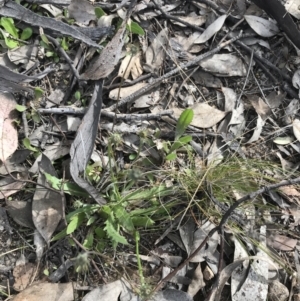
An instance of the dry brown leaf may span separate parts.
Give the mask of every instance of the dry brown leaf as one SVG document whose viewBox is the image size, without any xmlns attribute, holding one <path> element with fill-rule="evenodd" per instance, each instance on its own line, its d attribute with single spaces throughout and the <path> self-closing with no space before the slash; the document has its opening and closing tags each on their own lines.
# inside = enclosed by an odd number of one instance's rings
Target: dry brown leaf
<svg viewBox="0 0 300 301">
<path fill-rule="evenodd" d="M 96 21 L 97 18 L 94 12 L 95 8 L 92 4 L 87 1 L 79 0 L 72 0 L 70 5 L 68 6 L 68 10 L 70 18 L 74 18 L 78 25 L 88 25 L 92 20 Z"/>
<path fill-rule="evenodd" d="M 139 52 L 134 55 L 126 55 L 124 59 L 122 61 L 118 74 L 118 76 L 124 78 L 124 79 L 128 79 L 128 78 L 131 72 L 131 74 L 133 79 L 135 79 L 140 76 L 143 72 L 143 70 L 141 64 L 141 52 Z"/>
<path fill-rule="evenodd" d="M 35 228 L 32 220 L 32 202 L 26 201 L 15 200 L 11 201 L 12 200 L 7 199 L 6 203 L 7 205 L 7 210 L 9 214 L 14 220 L 16 223 L 24 227 L 28 227 L 32 229 L 34 229 Z"/>
<path fill-rule="evenodd" d="M 279 29 L 275 21 L 271 20 L 267 20 L 263 18 L 257 16 L 251 15 L 244 15 L 244 17 L 247 22 L 254 31 L 259 35 L 263 37 L 271 37 L 275 35 L 279 32 Z"/>
<path fill-rule="evenodd" d="M 260 115 L 263 120 L 265 120 L 270 116 L 272 112 L 269 106 L 257 95 L 248 95 L 247 97 L 248 99 L 251 103 L 255 110 L 258 115 Z"/>
<path fill-rule="evenodd" d="M 227 114 L 227 112 L 224 112 L 217 109 L 207 104 L 203 103 L 199 103 L 189 108 L 194 110 L 194 117 L 192 123 L 191 121 L 191 125 L 202 128 L 207 128 L 211 127 L 216 124 L 224 118 Z M 179 118 L 184 109 L 177 108 L 173 108 L 174 116 L 177 118 Z"/>
<path fill-rule="evenodd" d="M 17 111 L 15 110 L 16 102 L 12 94 L 5 93 L 1 93 L 0 96 L 0 160 L 4 161 L 11 155 L 12 155 L 17 148 L 18 144 L 18 140 L 17 131 L 13 123 L 17 115 Z"/>
<path fill-rule="evenodd" d="M 216 54 L 206 59 L 202 60 L 199 64 L 205 71 L 210 72 L 216 75 L 223 76 L 246 76 L 247 70 L 245 65 L 241 58 L 233 54 L 227 53 L 223 54 Z"/>
<path fill-rule="evenodd" d="M 35 283 L 17 295 L 14 299 L 14 301 L 39 301 L 43 300 L 52 301 L 70 301 L 74 300 L 73 283 Z"/>
<path fill-rule="evenodd" d="M 291 185 L 287 185 L 289 186 L 283 186 L 279 188 L 279 191 L 287 195 L 288 196 L 298 196 L 298 197 L 300 196 L 300 192 L 293 186 Z"/>
<path fill-rule="evenodd" d="M 275 234 L 273 237 L 269 236 L 267 238 L 268 245 L 272 247 L 277 250 L 286 251 L 293 251 L 298 241 L 299 240 L 293 239 L 284 235 Z"/>
<path fill-rule="evenodd" d="M 27 172 L 24 167 L 24 170 L 19 172 L 14 172 L 10 173 L 19 180 L 15 180 L 9 175 L 8 175 L 4 177 L 0 180 L 0 199 L 2 199 L 7 198 L 7 197 L 20 191 L 26 184 L 25 182 L 22 182 L 22 180 L 27 180 L 28 178 L 28 172 Z"/>
<path fill-rule="evenodd" d="M 188 287 L 187 293 L 191 296 L 193 297 L 197 294 L 199 290 L 203 288 L 206 284 L 203 278 L 203 272 L 202 274 L 201 264 L 199 263 L 196 269 L 195 269 L 193 277 L 191 282 Z"/>
<path fill-rule="evenodd" d="M 191 43 L 189 44 L 199 44 L 204 43 L 210 39 L 213 36 L 222 28 L 225 21 L 227 17 L 227 15 L 226 14 L 221 16 L 217 19 L 211 24 L 207 27 L 203 33 L 201 33 L 197 31 L 193 33 L 189 39 Z"/>
<path fill-rule="evenodd" d="M 109 98 L 112 99 L 117 100 L 119 97 L 119 101 L 120 100 L 130 95 L 147 85 L 146 83 L 137 83 L 135 85 L 123 88 L 118 88 L 111 90 L 109 94 Z"/>
<path fill-rule="evenodd" d="M 145 56 L 146 61 L 144 66 L 146 71 L 152 72 L 154 73 L 158 71 L 161 67 L 164 61 L 167 47 L 168 47 L 169 40 L 168 33 L 168 28 L 163 28 L 157 35 L 150 46 L 148 47 L 146 51 Z"/>
<path fill-rule="evenodd" d="M 125 37 L 126 25 L 129 18 L 136 2 L 135 0 L 134 3 L 131 3 L 131 8 L 127 12 L 127 16 L 123 21 L 121 26 L 115 35 L 102 51 L 98 59 L 92 64 L 90 66 L 85 73 L 81 75 L 82 79 L 87 80 L 96 80 L 105 78 L 112 73 L 115 67 L 119 61 L 124 43 Z"/>
<path fill-rule="evenodd" d="M 34 224 L 36 228 L 40 233 L 48 244 L 52 235 L 56 229 L 57 226 L 63 217 L 64 215 L 64 200 L 63 195 L 58 192 L 54 191 L 50 189 L 50 184 L 47 182 L 45 174 L 49 174 L 52 176 L 58 177 L 57 176 L 56 172 L 50 161 L 45 155 L 42 155 L 42 159 L 39 165 L 40 172 L 38 178 L 38 184 L 44 185 L 42 187 L 38 186 L 36 190 L 33 198 L 32 207 L 32 216 Z M 48 189 L 43 187 L 49 187 Z"/>
<path fill-rule="evenodd" d="M 22 291 L 28 287 L 34 279 L 33 279 L 37 267 L 33 263 L 29 263 L 29 262 L 24 264 L 16 266 L 13 271 L 13 275 L 15 280 L 14 286 L 13 286 L 16 291 Z"/>
</svg>

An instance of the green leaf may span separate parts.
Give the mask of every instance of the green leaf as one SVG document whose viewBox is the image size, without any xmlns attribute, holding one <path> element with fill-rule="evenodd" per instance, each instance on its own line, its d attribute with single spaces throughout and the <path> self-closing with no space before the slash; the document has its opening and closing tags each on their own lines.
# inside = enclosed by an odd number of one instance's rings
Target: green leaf
<svg viewBox="0 0 300 301">
<path fill-rule="evenodd" d="M 88 249 L 92 248 L 94 240 L 94 233 L 93 231 L 89 231 L 89 232 L 85 239 L 84 238 L 83 246 L 87 249 Z"/>
<path fill-rule="evenodd" d="M 75 96 L 76 101 L 77 100 L 80 100 L 81 99 L 81 95 L 80 91 L 76 91 L 74 96 Z"/>
<path fill-rule="evenodd" d="M 18 42 L 4 36 L 5 43 L 6 45 L 9 49 L 13 49 L 19 46 L 19 43 Z"/>
<path fill-rule="evenodd" d="M 130 154 L 129 156 L 129 160 L 133 161 L 134 160 L 137 158 L 137 154 Z"/>
<path fill-rule="evenodd" d="M 119 243 L 126 245 L 128 245 L 128 243 L 125 237 L 121 235 L 120 234 L 116 229 L 113 223 L 112 222 L 111 218 L 109 218 L 105 221 L 105 225 L 106 225 L 104 229 L 106 232 L 108 237 L 112 240 L 113 246 L 115 249 L 117 245 Z"/>
<path fill-rule="evenodd" d="M 56 241 L 62 239 L 67 236 L 67 229 L 65 229 L 63 230 L 54 236 L 51 240 L 52 241 Z"/>
<path fill-rule="evenodd" d="M 78 196 L 88 198 L 89 196 L 89 194 L 83 189 L 76 184 L 74 183 L 67 182 L 63 184 L 63 189 L 64 193 L 66 193 L 73 196 Z"/>
<path fill-rule="evenodd" d="M 40 123 L 41 121 L 40 115 L 35 111 L 34 110 L 31 114 L 31 116 L 32 120 L 36 123 Z"/>
<path fill-rule="evenodd" d="M 55 55 L 56 54 L 52 51 L 47 51 L 45 54 L 46 57 L 54 57 Z"/>
<path fill-rule="evenodd" d="M 61 41 L 61 45 L 64 50 L 67 51 L 69 49 L 69 45 L 66 38 L 64 37 Z"/>
<path fill-rule="evenodd" d="M 118 222 L 127 232 L 132 233 L 136 230 L 135 229 L 130 216 L 123 206 L 119 205 L 113 207 L 113 211 L 115 214 L 115 215 L 118 220 Z"/>
<path fill-rule="evenodd" d="M 62 180 L 55 177 L 47 173 L 44 173 L 47 181 L 52 187 L 53 188 L 60 191 L 61 190 L 65 193 L 70 195 L 77 196 L 85 197 L 89 197 L 89 194 L 83 189 L 76 184 L 74 183 L 67 182 L 62 184 Z"/>
<path fill-rule="evenodd" d="M 88 219 L 87 223 L 87 227 L 88 226 L 92 225 L 96 220 L 98 218 L 96 216 L 92 216 Z"/>
<path fill-rule="evenodd" d="M 83 223 L 85 215 L 82 213 L 79 214 L 74 216 L 73 216 L 71 221 L 70 222 L 67 227 L 66 233 L 67 235 L 72 233 Z"/>
<path fill-rule="evenodd" d="M 57 190 L 61 190 L 61 180 L 50 174 L 45 172 L 44 174 L 48 183 L 52 186 L 52 188 L 56 189 Z"/>
<path fill-rule="evenodd" d="M 112 212 L 111 208 L 107 205 L 103 205 L 105 206 L 102 206 L 99 213 L 100 217 L 106 220 L 106 219 L 110 217 L 108 216 L 111 216 Z"/>
<path fill-rule="evenodd" d="M 143 216 L 135 216 L 131 218 L 132 222 L 133 222 L 134 226 L 139 227 L 147 227 L 152 226 L 155 222 L 153 220 L 146 216 L 142 217 Z"/>
<path fill-rule="evenodd" d="M 124 201 L 141 200 L 148 200 L 154 197 L 158 197 L 157 196 L 161 197 L 172 194 L 173 192 L 173 190 L 165 187 L 164 185 L 159 185 L 161 186 L 158 186 L 148 189 L 141 188 L 129 193 L 121 199 Z"/>
<path fill-rule="evenodd" d="M 7 33 L 5 33 L 0 27 L 0 30 L 4 39 L 6 46 L 11 49 L 18 47 L 19 43 L 18 42 L 7 37 Z"/>
<path fill-rule="evenodd" d="M 21 40 L 27 40 L 31 37 L 33 32 L 31 28 L 28 27 L 26 28 L 22 31 L 21 38 Z"/>
<path fill-rule="evenodd" d="M 192 121 L 194 116 L 194 113 L 192 109 L 187 109 L 183 111 L 180 116 L 176 126 L 175 137 L 175 142 L 183 134 Z"/>
<path fill-rule="evenodd" d="M 27 107 L 22 105 L 17 104 L 15 108 L 17 111 L 22 112 L 26 111 Z"/>
<path fill-rule="evenodd" d="M 13 19 L 11 18 L 2 17 L 0 23 L 1 25 L 5 30 L 7 32 L 12 36 L 15 38 L 18 38 L 18 32 L 16 27 L 15 27 Z"/>
<path fill-rule="evenodd" d="M 100 19 L 101 17 L 106 15 L 106 14 L 101 7 L 96 7 L 94 11 L 97 18 Z"/>
<path fill-rule="evenodd" d="M 70 222 L 73 218 L 75 216 L 79 214 L 89 215 L 94 213 L 99 210 L 100 206 L 98 205 L 85 205 L 84 207 L 77 209 L 69 213 L 66 217 L 67 222 Z"/>
<path fill-rule="evenodd" d="M 42 40 L 46 45 L 50 46 L 50 43 L 47 37 L 45 36 L 47 35 L 42 34 L 40 35 Z"/>
<path fill-rule="evenodd" d="M 49 45 L 43 41 L 40 41 L 40 45 L 46 49 L 49 50 L 53 51 L 53 48 Z"/>
<path fill-rule="evenodd" d="M 102 228 L 98 227 L 94 229 L 95 235 L 96 233 L 97 238 L 102 239 L 104 239 L 106 236 L 105 232 Z"/>
<path fill-rule="evenodd" d="M 169 152 L 172 153 L 176 150 L 180 148 L 184 145 L 188 143 L 192 140 L 192 136 L 188 136 L 190 135 L 186 136 L 180 138 L 172 144 L 172 145 Z"/>
<path fill-rule="evenodd" d="M 192 136 L 188 135 L 186 136 L 184 136 L 178 139 L 178 141 L 182 143 L 182 145 L 189 143 L 193 139 Z"/>
<path fill-rule="evenodd" d="M 128 24 L 127 27 L 127 31 L 128 29 L 131 33 L 141 35 L 145 35 L 145 33 L 142 27 L 139 27 L 141 26 L 137 23 L 132 21 L 129 26 Z"/>
<path fill-rule="evenodd" d="M 182 145 L 183 144 L 179 141 L 175 141 L 172 145 L 170 149 L 169 153 L 173 153 L 175 150 L 179 149 Z"/>
<path fill-rule="evenodd" d="M 24 138 L 23 140 L 23 144 L 25 148 L 29 150 L 34 152 L 38 152 L 38 149 L 32 146 L 31 145 L 30 140 L 28 138 Z"/>
<path fill-rule="evenodd" d="M 175 160 L 177 156 L 176 153 L 171 153 L 166 156 L 166 160 L 170 160 L 171 162 L 171 160 Z"/>
<path fill-rule="evenodd" d="M 38 99 L 42 97 L 44 92 L 41 88 L 37 87 L 34 89 L 35 100 L 36 99 Z"/>
</svg>

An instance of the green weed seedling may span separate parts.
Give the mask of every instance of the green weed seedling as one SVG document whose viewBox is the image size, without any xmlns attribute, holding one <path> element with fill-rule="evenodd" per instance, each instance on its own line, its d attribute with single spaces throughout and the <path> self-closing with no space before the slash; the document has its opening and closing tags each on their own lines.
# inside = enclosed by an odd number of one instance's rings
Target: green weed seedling
<svg viewBox="0 0 300 301">
<path fill-rule="evenodd" d="M 84 107 L 87 105 L 86 99 L 85 99 L 81 97 L 81 93 L 80 91 L 76 91 L 74 95 L 74 96 L 76 100 L 76 101 L 80 101 Z"/>
<path fill-rule="evenodd" d="M 14 21 L 12 18 L 2 17 L 0 19 L 0 26 L 1 38 L 4 42 L 5 46 L 9 49 L 13 49 L 20 46 L 24 45 L 25 44 L 21 42 L 28 40 L 32 35 L 32 29 L 28 27 L 21 31 L 15 26 Z"/>
<path fill-rule="evenodd" d="M 176 159 L 176 150 L 180 149 L 182 147 L 187 144 L 192 140 L 192 136 L 188 135 L 183 136 L 184 133 L 192 121 L 194 116 L 194 113 L 192 109 L 185 109 L 181 114 L 179 118 L 176 126 L 175 137 L 174 143 L 171 146 L 170 150 L 168 150 L 168 155 L 166 156 L 166 160 L 172 160 Z"/>
<path fill-rule="evenodd" d="M 58 63 L 60 59 L 55 49 L 50 42 L 47 37 L 43 34 L 40 35 L 41 39 L 40 44 L 46 51 L 45 55 L 47 56 L 45 57 L 52 57 L 55 63 Z M 62 38 L 57 38 L 57 42 L 59 43 L 63 50 L 68 51 L 70 42 L 73 39 L 65 37 L 64 37 Z"/>
</svg>

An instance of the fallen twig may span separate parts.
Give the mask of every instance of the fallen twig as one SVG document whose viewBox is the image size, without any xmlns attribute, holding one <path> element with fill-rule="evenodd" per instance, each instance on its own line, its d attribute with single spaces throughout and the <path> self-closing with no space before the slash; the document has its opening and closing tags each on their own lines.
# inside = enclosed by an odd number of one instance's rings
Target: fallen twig
<svg viewBox="0 0 300 301">
<path fill-rule="evenodd" d="M 106 117 L 112 119 L 116 117 L 117 120 L 123 120 L 127 121 L 138 120 L 161 120 L 163 116 L 170 116 L 174 113 L 173 112 L 172 110 L 166 110 L 156 114 L 151 113 L 139 114 L 117 114 L 108 111 L 102 110 L 101 112 L 101 116 Z M 87 109 L 85 108 L 65 107 L 62 107 L 58 108 L 45 108 L 47 109 L 42 108 L 38 109 L 38 112 L 42 114 L 64 114 L 81 115 L 85 114 L 85 113 Z"/>
</svg>

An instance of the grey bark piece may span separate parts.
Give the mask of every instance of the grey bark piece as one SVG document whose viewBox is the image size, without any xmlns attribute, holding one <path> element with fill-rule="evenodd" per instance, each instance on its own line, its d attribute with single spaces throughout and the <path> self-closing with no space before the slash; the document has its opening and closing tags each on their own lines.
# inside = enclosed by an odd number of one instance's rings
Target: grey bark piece
<svg viewBox="0 0 300 301">
<path fill-rule="evenodd" d="M 52 18 L 44 17 L 34 13 L 22 6 L 10 0 L 8 0 L 2 8 L 0 8 L 0 15 L 7 17 L 11 17 L 19 20 L 29 24 L 32 26 L 36 26 L 52 30 L 64 35 L 72 37 L 81 41 L 90 46 L 100 49 L 103 47 L 94 42 L 89 38 L 78 30 L 60 21 L 57 21 Z"/>
<path fill-rule="evenodd" d="M 97 133 L 98 125 L 99 122 L 102 104 L 102 94 L 103 80 L 98 80 L 95 84 L 94 92 L 88 109 L 77 132 L 76 137 L 71 146 L 70 153 L 71 158 L 70 171 L 73 179 L 79 186 L 87 191 L 95 200 L 98 204 L 102 205 L 107 202 L 101 196 L 97 189 L 88 183 L 86 179 L 82 178 L 84 172 L 92 154 L 94 148 L 94 144 Z"/>
</svg>

